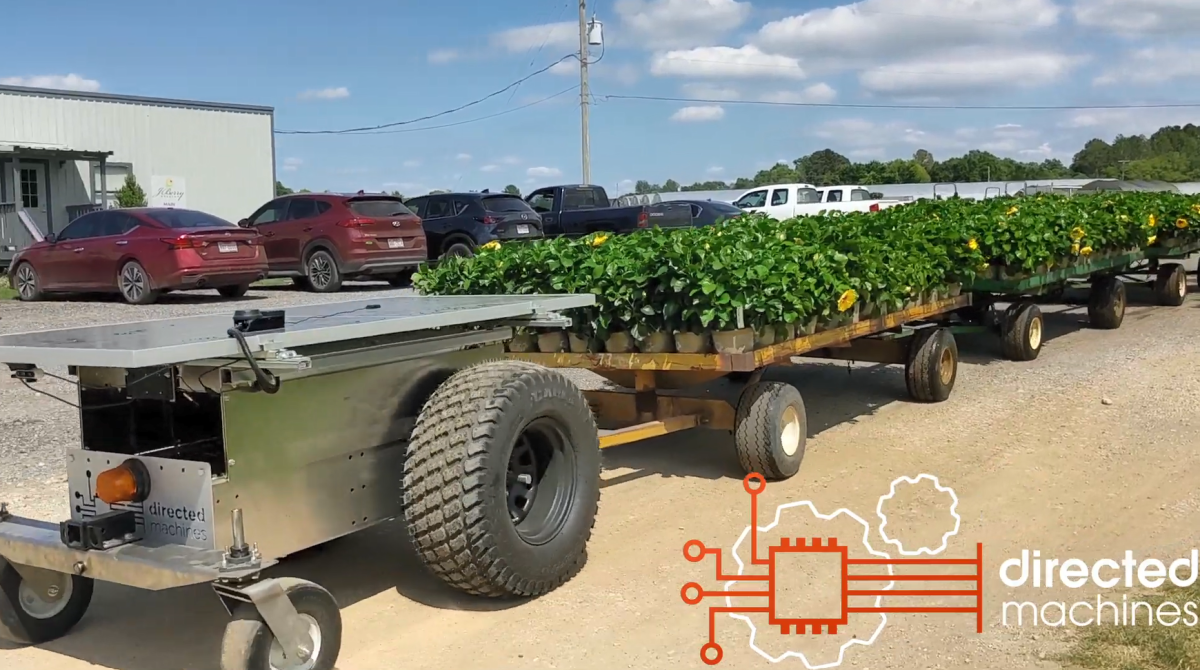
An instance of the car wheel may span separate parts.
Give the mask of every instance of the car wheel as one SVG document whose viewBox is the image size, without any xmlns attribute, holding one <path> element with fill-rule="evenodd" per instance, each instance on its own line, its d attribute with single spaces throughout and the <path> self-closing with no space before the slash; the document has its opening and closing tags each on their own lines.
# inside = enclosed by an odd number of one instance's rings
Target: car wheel
<svg viewBox="0 0 1200 670">
<path fill-rule="evenodd" d="M 455 242 L 448 247 L 443 254 L 444 257 L 470 257 L 474 256 L 474 250 L 470 244 L 463 242 Z"/>
<path fill-rule="evenodd" d="M 306 263 L 306 277 L 311 288 L 309 290 L 320 293 L 336 292 L 340 289 L 342 282 L 341 274 L 336 261 L 331 253 L 320 248 L 311 254 Z"/>
<path fill-rule="evenodd" d="M 225 286 L 219 287 L 217 290 L 222 297 L 232 299 L 239 298 L 245 296 L 249 289 L 249 284 L 238 284 L 240 285 Z"/>
<path fill-rule="evenodd" d="M 18 266 L 13 274 L 15 283 L 14 287 L 20 300 L 25 301 L 36 301 L 42 299 L 44 296 L 41 286 L 39 277 L 35 269 L 28 263 L 23 263 Z"/>
<path fill-rule="evenodd" d="M 152 287 L 149 275 L 137 261 L 130 261 L 123 266 L 118 277 L 118 289 L 123 299 L 130 304 L 141 305 L 150 304 L 156 301 L 158 294 Z"/>
</svg>

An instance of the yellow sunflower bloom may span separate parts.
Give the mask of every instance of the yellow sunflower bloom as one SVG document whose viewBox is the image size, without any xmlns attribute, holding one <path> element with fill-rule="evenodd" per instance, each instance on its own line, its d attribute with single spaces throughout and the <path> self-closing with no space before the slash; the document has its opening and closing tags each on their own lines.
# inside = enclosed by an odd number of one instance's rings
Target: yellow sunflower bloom
<svg viewBox="0 0 1200 670">
<path fill-rule="evenodd" d="M 979 246 L 977 239 L 971 238 L 967 244 L 968 248 L 973 251 L 978 250 Z"/>
<path fill-rule="evenodd" d="M 841 295 L 838 301 L 838 308 L 840 312 L 844 312 L 851 308 L 856 303 L 858 296 L 857 292 L 850 288 Z"/>
<path fill-rule="evenodd" d="M 499 249 L 501 245 L 499 241 L 493 240 L 481 246 L 481 249 L 486 250 L 492 250 Z"/>
<path fill-rule="evenodd" d="M 590 243 L 592 247 L 597 247 L 605 243 L 609 239 L 610 235 L 597 235 Z"/>
<path fill-rule="evenodd" d="M 1012 216 L 1018 213 L 1019 209 L 1015 206 L 1011 206 L 1007 211 L 1007 216 Z"/>
<path fill-rule="evenodd" d="M 1193 204 L 1192 207 L 1193 211 L 1194 211 L 1198 214 L 1200 214 L 1200 203 L 1196 204 Z"/>
<path fill-rule="evenodd" d="M 1078 255 L 1080 250 L 1080 244 L 1076 243 L 1071 245 L 1071 253 L 1074 255 Z"/>
<path fill-rule="evenodd" d="M 1091 246 L 1086 246 L 1081 248 L 1079 254 L 1086 256 L 1091 254 L 1093 250 Z"/>
<path fill-rule="evenodd" d="M 1085 236 L 1085 232 L 1082 228 L 1077 226 L 1071 230 L 1070 235 L 1071 239 L 1077 241 L 1081 239 Z"/>
<path fill-rule="evenodd" d="M 1155 216 L 1156 215 L 1151 214 L 1148 219 L 1149 225 L 1152 226 L 1156 226 L 1157 224 L 1157 220 Z"/>
<path fill-rule="evenodd" d="M 1176 222 L 1176 227 L 1180 229 L 1184 229 L 1189 226 L 1189 222 L 1183 218 L 1179 218 Z"/>
<path fill-rule="evenodd" d="M 1155 235 L 1151 235 L 1147 240 L 1147 245 L 1153 245 L 1158 237 Z"/>
</svg>

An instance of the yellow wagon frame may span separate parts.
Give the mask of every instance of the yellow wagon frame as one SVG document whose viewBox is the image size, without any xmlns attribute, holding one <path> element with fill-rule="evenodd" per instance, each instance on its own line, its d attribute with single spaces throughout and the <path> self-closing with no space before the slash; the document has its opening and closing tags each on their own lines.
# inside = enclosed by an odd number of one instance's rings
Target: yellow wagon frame
<svg viewBox="0 0 1200 670">
<path fill-rule="evenodd" d="M 607 448 L 660 436 L 696 427 L 726 430 L 734 430 L 737 409 L 726 400 L 658 392 L 697 386 L 733 373 L 750 373 L 750 381 L 756 381 L 767 366 L 792 364 L 793 357 L 828 358 L 886 363 L 905 363 L 908 350 L 903 338 L 881 337 L 906 325 L 927 321 L 938 321 L 954 312 L 972 305 L 972 295 L 965 294 L 925 303 L 874 318 L 865 319 L 745 353 L 686 354 L 682 353 L 508 353 L 509 358 L 536 363 L 545 367 L 587 369 L 608 379 L 623 388 L 616 390 L 594 390 L 585 392 L 600 425 L 600 447 Z"/>
</svg>

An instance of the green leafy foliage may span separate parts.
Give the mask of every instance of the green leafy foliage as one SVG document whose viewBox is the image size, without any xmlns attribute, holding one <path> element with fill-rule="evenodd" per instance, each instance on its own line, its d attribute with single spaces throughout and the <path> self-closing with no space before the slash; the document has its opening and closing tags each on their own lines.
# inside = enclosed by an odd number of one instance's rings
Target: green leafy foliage
<svg viewBox="0 0 1200 670">
<path fill-rule="evenodd" d="M 126 176 L 123 184 L 116 194 L 118 206 L 124 208 L 145 207 L 147 203 L 146 194 L 132 173 Z"/>
<path fill-rule="evenodd" d="M 652 230 L 620 236 L 599 233 L 577 239 L 555 238 L 525 243 L 489 243 L 472 259 L 447 259 L 432 268 L 424 267 L 413 280 L 422 293 L 458 295 L 594 293 L 598 304 L 573 315 L 578 333 L 603 338 L 613 331 L 628 331 L 637 339 L 651 332 L 717 330 L 785 324 L 837 323 L 854 304 L 891 312 L 949 285 L 967 282 L 986 269 L 1002 267 L 1011 274 L 1035 272 L 1080 262 L 1085 256 L 1200 239 L 1200 199 L 1179 194 L 1116 192 L 1070 198 L 1050 195 L 1020 198 L 924 200 L 872 213 L 829 213 L 778 221 L 759 215 L 742 216 L 712 227 Z"/>
</svg>

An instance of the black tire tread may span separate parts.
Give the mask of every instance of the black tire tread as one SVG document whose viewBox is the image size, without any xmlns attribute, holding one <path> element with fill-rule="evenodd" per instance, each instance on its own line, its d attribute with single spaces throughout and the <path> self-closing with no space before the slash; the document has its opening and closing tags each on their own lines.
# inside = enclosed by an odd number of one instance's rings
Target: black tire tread
<svg viewBox="0 0 1200 670">
<path fill-rule="evenodd" d="M 595 420 L 582 394 L 570 380 L 555 371 L 531 363 L 501 360 L 485 362 L 462 370 L 449 378 L 432 394 L 420 413 L 406 456 L 403 479 L 404 514 L 415 546 L 429 570 L 448 584 L 470 594 L 489 597 L 538 596 L 553 590 L 574 577 L 586 562 L 586 550 L 575 556 L 563 556 L 564 564 L 553 579 L 536 580 L 523 578 L 496 553 L 496 540 L 485 507 L 492 501 L 486 492 L 485 458 L 499 418 L 517 397 L 529 396 L 535 388 L 559 387 L 560 391 L 579 394 L 581 405 L 577 420 L 587 422 L 596 442 L 576 447 L 600 450 Z M 596 520 L 593 516 L 584 538 L 585 547 Z M 596 502 L 598 507 L 599 490 L 597 481 Z"/>
<path fill-rule="evenodd" d="M 18 293 L 18 297 L 21 301 L 30 302 L 38 302 L 45 298 L 45 293 L 42 288 L 40 275 L 34 267 L 29 262 L 21 262 L 12 269 L 11 277 L 15 278 L 17 273 L 22 266 L 28 266 L 33 272 L 35 280 L 35 291 L 32 297 L 26 298 L 22 296 Z M 11 288 L 16 289 L 15 283 Z"/>
<path fill-rule="evenodd" d="M 1030 325 L 1035 318 L 1042 318 L 1044 331 L 1044 319 L 1038 306 L 1032 303 L 1017 303 L 1009 312 L 1002 327 L 1001 342 L 1002 352 L 1005 358 L 1012 361 L 1031 361 L 1036 359 L 1041 349 L 1040 343 L 1037 350 L 1030 349 L 1028 345 L 1028 332 Z"/>
<path fill-rule="evenodd" d="M 126 303 L 134 305 L 147 305 L 155 303 L 160 295 L 160 291 L 150 286 L 151 279 L 149 274 L 141 263 L 135 260 L 129 260 L 121 266 L 120 272 L 124 273 L 124 268 L 130 265 L 136 265 L 141 268 L 143 276 L 147 279 L 147 288 L 140 299 L 136 301 L 130 301 L 120 289 L 118 283 L 118 292 Z"/>
<path fill-rule="evenodd" d="M 317 247 L 309 252 L 305 258 L 305 263 L 304 268 L 305 274 L 305 290 L 317 293 L 335 293 L 341 290 L 344 278 L 337 256 L 332 252 L 320 247 Z M 313 257 L 319 254 L 324 254 L 329 258 L 332 271 L 332 276 L 328 285 L 323 288 L 319 288 L 309 279 L 307 274 Z"/>
<path fill-rule="evenodd" d="M 0 557 L 0 599 L 7 601 L 0 604 L 0 637 L 15 643 L 25 645 L 37 645 L 60 638 L 76 626 L 86 613 L 93 597 L 94 581 L 86 577 L 72 576 L 72 601 L 63 612 L 53 619 L 41 620 L 21 615 L 16 589 L 21 580 L 19 573 L 4 559 Z"/>
<path fill-rule="evenodd" d="M 1157 304 L 1161 306 L 1178 306 L 1182 305 L 1186 297 L 1187 282 L 1185 269 L 1182 264 L 1171 263 L 1162 265 L 1158 268 L 1154 284 L 1154 291 Z M 1177 281 L 1183 284 L 1185 291 L 1185 296 L 1180 296 L 1175 285 Z"/>
<path fill-rule="evenodd" d="M 940 402 L 947 399 L 953 387 L 947 388 L 942 385 L 938 369 L 943 347 L 937 344 L 939 339 L 948 339 L 944 347 L 955 349 L 955 359 L 957 364 L 957 348 L 952 336 L 947 338 L 948 331 L 938 327 L 929 327 L 921 330 L 914 334 L 914 341 L 910 344 L 909 359 L 905 369 L 906 386 L 911 397 L 916 401 L 926 403 Z"/>
<path fill-rule="evenodd" d="M 1123 322 L 1124 310 L 1119 313 L 1115 311 L 1115 306 L 1118 301 L 1118 296 L 1124 295 L 1125 291 L 1124 284 L 1116 277 L 1103 277 L 1098 279 L 1093 283 L 1089 298 L 1088 309 L 1089 322 L 1093 328 L 1102 329 L 1118 329 Z"/>
<path fill-rule="evenodd" d="M 222 297 L 233 299 L 239 298 L 245 296 L 249 289 L 249 284 L 242 284 L 238 285 L 230 285 L 219 287 L 217 290 Z"/>
<path fill-rule="evenodd" d="M 757 472 L 769 481 L 779 481 L 789 476 L 781 467 L 772 449 L 779 427 L 771 412 L 773 402 L 785 395 L 795 395 L 803 411 L 803 398 L 793 386 L 780 382 L 759 382 L 746 387 L 738 403 L 735 421 L 735 447 L 740 465 L 747 474 Z M 807 434 L 807 415 L 802 411 L 801 416 Z M 805 446 L 801 443 L 801 456 Z M 806 441 L 806 434 L 801 437 Z"/>
</svg>

